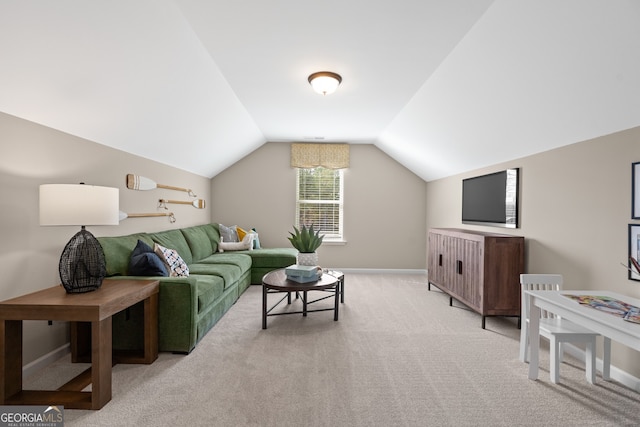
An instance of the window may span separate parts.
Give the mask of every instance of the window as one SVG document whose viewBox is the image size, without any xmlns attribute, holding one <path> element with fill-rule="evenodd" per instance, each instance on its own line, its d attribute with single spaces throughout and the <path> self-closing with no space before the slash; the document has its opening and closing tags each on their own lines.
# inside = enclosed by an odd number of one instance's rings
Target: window
<svg viewBox="0 0 640 427">
<path fill-rule="evenodd" d="M 315 230 L 320 230 L 326 241 L 343 240 L 343 169 L 334 170 L 318 167 L 316 168 L 297 168 L 297 180 L 296 217 L 295 221 L 296 227 L 313 225 Z"/>
</svg>

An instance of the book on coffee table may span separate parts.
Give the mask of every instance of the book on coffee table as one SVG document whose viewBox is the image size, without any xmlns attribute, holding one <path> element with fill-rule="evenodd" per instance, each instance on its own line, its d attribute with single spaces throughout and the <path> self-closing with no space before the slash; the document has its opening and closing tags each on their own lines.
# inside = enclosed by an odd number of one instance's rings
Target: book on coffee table
<svg viewBox="0 0 640 427">
<path fill-rule="evenodd" d="M 289 276 L 312 277 L 317 277 L 319 272 L 321 274 L 321 268 L 317 266 L 313 266 L 299 265 L 295 264 L 285 268 L 285 273 Z"/>
<path fill-rule="evenodd" d="M 319 280 L 320 276 L 311 276 L 307 277 L 297 276 L 293 276 L 287 275 L 287 279 L 290 280 L 294 281 L 298 283 L 308 283 L 315 282 Z"/>
</svg>

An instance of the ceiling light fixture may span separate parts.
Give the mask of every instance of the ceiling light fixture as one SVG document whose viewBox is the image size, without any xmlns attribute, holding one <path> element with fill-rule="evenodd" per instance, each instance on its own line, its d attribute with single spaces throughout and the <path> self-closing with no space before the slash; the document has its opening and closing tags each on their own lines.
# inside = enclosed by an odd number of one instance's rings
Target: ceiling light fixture
<svg viewBox="0 0 640 427">
<path fill-rule="evenodd" d="M 317 93 L 325 95 L 333 93 L 341 82 L 342 78 L 339 74 L 332 72 L 326 71 L 322 71 L 311 74 L 308 78 L 309 82 L 313 88 Z"/>
</svg>

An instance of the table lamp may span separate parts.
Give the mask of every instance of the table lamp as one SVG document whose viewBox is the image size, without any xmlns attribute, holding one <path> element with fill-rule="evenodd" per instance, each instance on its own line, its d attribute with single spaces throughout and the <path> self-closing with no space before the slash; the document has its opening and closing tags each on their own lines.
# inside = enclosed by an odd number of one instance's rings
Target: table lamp
<svg viewBox="0 0 640 427">
<path fill-rule="evenodd" d="M 60 278 L 63 286 L 68 293 L 82 293 L 99 289 L 106 274 L 106 264 L 103 250 L 96 237 L 84 228 L 88 225 L 119 225 L 119 190 L 114 188 L 88 185 L 82 184 L 44 184 L 39 187 L 39 217 L 41 226 L 66 226 L 70 225 L 81 226 L 81 230 L 72 237 L 65 247 L 60 258 L 59 267 Z"/>
</svg>

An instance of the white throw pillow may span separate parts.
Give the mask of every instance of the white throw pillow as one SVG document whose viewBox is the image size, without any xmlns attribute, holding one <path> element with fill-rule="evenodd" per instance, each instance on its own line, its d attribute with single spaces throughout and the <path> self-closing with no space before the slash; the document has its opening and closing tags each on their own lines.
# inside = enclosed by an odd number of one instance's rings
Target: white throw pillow
<svg viewBox="0 0 640 427">
<path fill-rule="evenodd" d="M 225 250 L 230 251 L 249 250 L 253 250 L 253 233 L 247 233 L 241 242 L 224 242 L 224 238 L 221 236 L 221 241 L 218 246 L 219 252 L 224 252 Z"/>
</svg>

